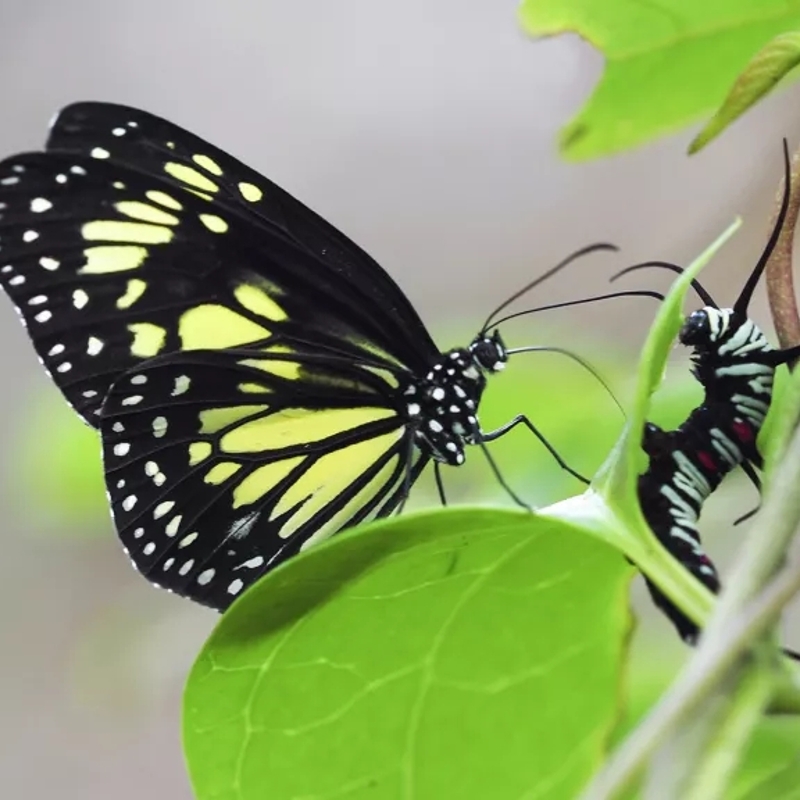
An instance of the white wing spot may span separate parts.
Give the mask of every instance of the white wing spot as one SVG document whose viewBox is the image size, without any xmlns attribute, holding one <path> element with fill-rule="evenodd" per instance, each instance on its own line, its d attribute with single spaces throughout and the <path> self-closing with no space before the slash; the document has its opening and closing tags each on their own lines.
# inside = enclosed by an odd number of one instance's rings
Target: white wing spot
<svg viewBox="0 0 800 800">
<path fill-rule="evenodd" d="M 167 571 L 171 568 L 175 561 L 175 557 L 171 557 L 166 560 L 163 565 L 162 570 Z"/>
<path fill-rule="evenodd" d="M 18 184 L 20 179 L 15 176 L 11 176 L 0 180 L 0 185 L 6 186 Z"/>
<path fill-rule="evenodd" d="M 174 537 L 177 533 L 182 519 L 182 515 L 177 515 L 172 518 L 165 528 L 165 532 L 168 537 Z"/>
<path fill-rule="evenodd" d="M 175 505 L 175 501 L 166 501 L 157 505 L 153 512 L 153 516 L 156 520 L 162 517 L 171 511 Z"/>
<path fill-rule="evenodd" d="M 34 318 L 37 322 L 42 323 L 49 321 L 52 317 L 52 313 L 48 310 L 43 310 L 37 314 Z"/>
<path fill-rule="evenodd" d="M 40 266 L 50 271 L 55 271 L 60 266 L 60 262 L 53 258 L 47 257 L 43 257 L 39 259 Z"/>
<path fill-rule="evenodd" d="M 82 396 L 87 399 L 90 399 L 97 396 L 97 391 L 93 390 L 87 390 L 83 392 L 82 391 Z"/>
<path fill-rule="evenodd" d="M 127 406 L 137 405 L 139 403 L 144 399 L 142 395 L 133 395 L 125 397 L 122 401 L 122 405 Z"/>
<path fill-rule="evenodd" d="M 100 159 L 105 159 L 110 157 L 110 153 L 106 149 L 98 147 L 94 147 L 90 153 L 93 158 Z"/>
<path fill-rule="evenodd" d="M 147 461 L 144 468 L 145 473 L 148 477 L 152 477 L 159 473 L 160 469 L 157 463 L 153 461 Z"/>
<path fill-rule="evenodd" d="M 51 357 L 59 355 L 65 351 L 65 346 L 59 343 L 53 346 L 48 353 L 48 356 L 52 356 Z"/>
<path fill-rule="evenodd" d="M 201 585 L 207 585 L 213 578 L 215 574 L 215 569 L 211 568 L 205 570 L 197 576 L 197 583 Z"/>
<path fill-rule="evenodd" d="M 16 286 L 24 284 L 26 279 L 23 275 L 17 275 L 9 280 L 9 285 Z"/>
<path fill-rule="evenodd" d="M 139 528 L 135 529 L 133 534 L 134 538 L 138 539 L 142 537 L 144 533 L 144 528 Z"/>
<path fill-rule="evenodd" d="M 137 374 L 130 379 L 130 383 L 134 385 L 141 385 L 147 383 L 147 376 L 143 374 Z"/>
<path fill-rule="evenodd" d="M 91 356 L 95 356 L 101 352 L 104 346 L 104 344 L 101 340 L 94 336 L 90 336 L 87 343 L 87 354 Z"/>
<path fill-rule="evenodd" d="M 190 378 L 184 374 L 175 378 L 174 387 L 171 393 L 172 397 L 180 395 L 186 392 L 190 385 Z"/>
<path fill-rule="evenodd" d="M 180 575 L 186 575 L 192 568 L 194 564 L 194 559 L 189 559 L 180 567 L 179 572 Z"/>
<path fill-rule="evenodd" d="M 33 199 L 30 204 L 30 210 L 35 213 L 41 213 L 51 209 L 53 205 L 50 201 L 45 198 L 39 197 Z"/>
<path fill-rule="evenodd" d="M 178 543 L 178 548 L 184 548 L 188 546 L 198 538 L 198 532 L 193 532 L 182 538 Z"/>
<path fill-rule="evenodd" d="M 121 442 L 114 446 L 113 451 L 116 456 L 124 456 L 128 454 L 130 450 L 130 443 L 125 442 Z"/>
<path fill-rule="evenodd" d="M 112 129 L 111 134 L 118 137 L 122 136 L 127 132 L 126 129 L 121 127 L 117 127 L 117 128 Z"/>
<path fill-rule="evenodd" d="M 134 495 L 128 495 L 122 502 L 122 508 L 127 512 L 131 511 L 136 504 L 138 498 Z"/>
<path fill-rule="evenodd" d="M 73 306 L 79 310 L 85 307 L 89 301 L 89 297 L 86 291 L 82 289 L 77 289 L 73 291 L 72 296 Z"/>
<path fill-rule="evenodd" d="M 56 367 L 57 372 L 62 373 L 66 373 L 72 368 L 72 364 L 69 362 L 64 362 Z"/>
<path fill-rule="evenodd" d="M 152 554 L 155 550 L 156 546 L 154 542 L 150 542 L 145 545 L 143 549 L 143 553 L 148 556 Z"/>
<path fill-rule="evenodd" d="M 28 300 L 28 305 L 32 306 L 41 305 L 48 301 L 47 295 L 37 295 Z"/>
<path fill-rule="evenodd" d="M 82 167 L 78 165 L 73 165 L 75 166 L 70 167 L 70 171 L 74 174 L 83 176 L 87 174 L 86 170 Z"/>
<path fill-rule="evenodd" d="M 227 589 L 227 592 L 232 595 L 237 595 L 242 589 L 244 585 L 243 581 L 240 579 L 236 579 L 230 583 Z"/>
<path fill-rule="evenodd" d="M 57 183 L 61 184 L 65 184 L 66 183 L 68 179 L 66 175 L 64 174 L 58 174 L 55 179 Z"/>
<path fill-rule="evenodd" d="M 118 489 L 122 489 L 125 487 L 126 483 L 125 479 L 119 479 L 116 485 L 117 490 Z"/>
<path fill-rule="evenodd" d="M 23 238 L 22 236 L 24 242 L 29 243 L 34 241 L 39 238 L 39 233 L 34 230 L 28 230 L 23 233 Z"/>
<path fill-rule="evenodd" d="M 241 567 L 254 569 L 259 567 L 264 564 L 264 560 L 263 556 L 256 556 L 244 562 L 240 565 Z"/>
<path fill-rule="evenodd" d="M 157 438 L 161 438 L 167 434 L 168 422 L 166 418 L 162 416 L 158 416 L 152 420 L 152 428 L 153 436 Z"/>
</svg>

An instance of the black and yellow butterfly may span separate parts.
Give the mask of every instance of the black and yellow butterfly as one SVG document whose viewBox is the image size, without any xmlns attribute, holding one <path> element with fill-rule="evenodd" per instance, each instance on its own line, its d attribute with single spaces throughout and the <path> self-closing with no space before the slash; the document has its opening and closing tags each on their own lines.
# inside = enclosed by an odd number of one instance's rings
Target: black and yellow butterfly
<svg viewBox="0 0 800 800">
<path fill-rule="evenodd" d="M 154 583 L 221 610 L 259 576 L 294 553 L 360 521 L 386 515 L 399 506 L 427 462 L 461 465 L 466 444 L 483 444 L 522 422 L 542 438 L 524 416 L 489 434 L 480 430 L 477 411 L 487 375 L 503 368 L 510 352 L 488 322 L 469 346 L 441 353 L 403 292 L 373 259 L 329 224 L 264 177 L 189 132 L 148 113 L 114 104 L 82 102 L 63 109 L 53 122 L 45 151 L 19 155 L 0 162 L 0 282 L 19 310 L 43 364 L 74 409 L 101 434 L 108 495 L 118 534 L 137 568 Z"/>
</svg>

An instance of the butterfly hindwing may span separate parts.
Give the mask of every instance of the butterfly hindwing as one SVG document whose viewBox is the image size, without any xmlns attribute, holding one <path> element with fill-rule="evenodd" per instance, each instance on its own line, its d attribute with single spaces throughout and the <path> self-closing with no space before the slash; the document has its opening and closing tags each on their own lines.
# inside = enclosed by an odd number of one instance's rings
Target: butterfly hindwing
<svg viewBox="0 0 800 800">
<path fill-rule="evenodd" d="M 290 555 L 354 523 L 391 512 L 398 500 L 409 470 L 409 434 L 378 374 L 365 369 L 304 354 L 239 349 L 180 353 L 157 358 L 126 374 L 114 384 L 103 408 L 101 428 L 107 486 L 117 530 L 134 563 L 151 581 L 210 606 L 224 609 L 245 586 Z M 418 456 L 410 477 L 416 477 L 427 459 Z"/>
</svg>

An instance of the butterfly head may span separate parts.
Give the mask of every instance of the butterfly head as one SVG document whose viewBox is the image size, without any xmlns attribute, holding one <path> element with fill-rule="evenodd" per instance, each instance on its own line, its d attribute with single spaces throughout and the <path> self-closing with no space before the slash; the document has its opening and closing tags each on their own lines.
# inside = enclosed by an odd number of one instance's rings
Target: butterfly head
<svg viewBox="0 0 800 800">
<path fill-rule="evenodd" d="M 483 333 L 473 341 L 469 348 L 473 363 L 482 373 L 494 373 L 503 370 L 508 358 L 507 349 L 500 335 L 499 330 L 495 329 L 491 335 Z"/>
</svg>

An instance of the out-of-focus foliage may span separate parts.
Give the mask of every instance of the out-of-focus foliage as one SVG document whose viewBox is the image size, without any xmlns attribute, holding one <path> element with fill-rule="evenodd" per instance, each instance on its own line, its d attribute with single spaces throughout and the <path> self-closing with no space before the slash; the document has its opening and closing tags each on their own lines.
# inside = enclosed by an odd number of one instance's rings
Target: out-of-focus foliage
<svg viewBox="0 0 800 800">
<path fill-rule="evenodd" d="M 800 752 L 797 747 L 800 740 L 800 717 L 777 716 L 764 718 L 756 730 L 744 758 L 739 766 L 726 800 L 791 800 L 797 796 L 800 774 Z M 613 742 L 619 742 L 630 732 L 664 692 L 680 668 L 679 662 L 665 654 L 657 642 L 652 642 L 647 650 L 641 649 L 632 661 L 626 691 L 624 716 L 614 733 Z"/>
<path fill-rule="evenodd" d="M 3 484 L 8 494 L 8 505 L 30 530 L 68 536 L 107 535 L 112 526 L 105 495 L 99 442 L 95 432 L 80 421 L 53 385 L 46 394 L 34 396 L 10 446 L 18 457 L 7 461 Z"/>
<path fill-rule="evenodd" d="M 775 36 L 800 28 L 800 4 L 795 0 L 703 0 L 661 0 L 657 3 L 628 0 L 523 0 L 520 12 L 523 26 L 528 33 L 538 36 L 575 32 L 590 42 L 606 56 L 605 73 L 586 104 L 561 132 L 561 153 L 570 160 L 584 160 L 618 152 L 679 129 L 716 110 L 749 60 Z"/>
</svg>

